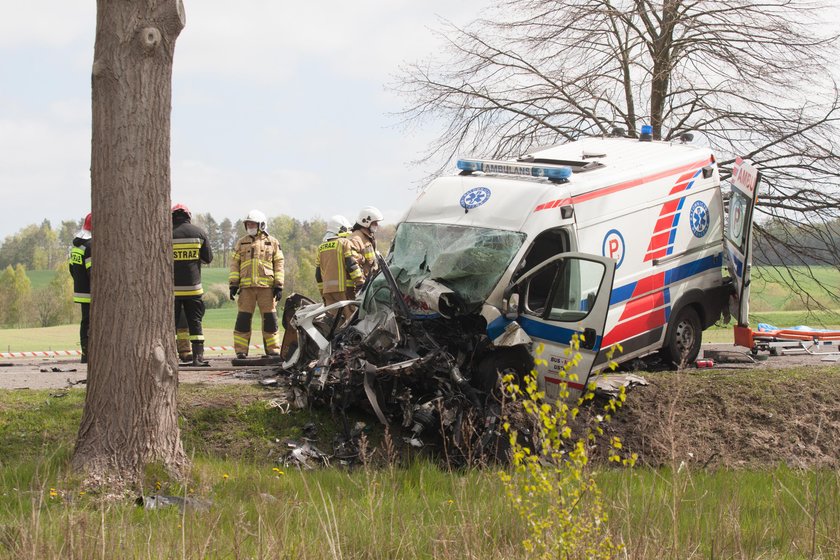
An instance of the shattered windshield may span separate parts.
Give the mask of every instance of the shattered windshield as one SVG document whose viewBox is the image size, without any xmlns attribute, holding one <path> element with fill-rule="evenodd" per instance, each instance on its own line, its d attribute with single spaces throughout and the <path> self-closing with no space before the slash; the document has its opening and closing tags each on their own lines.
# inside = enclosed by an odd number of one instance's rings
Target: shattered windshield
<svg viewBox="0 0 840 560">
<path fill-rule="evenodd" d="M 389 264 L 392 273 L 401 292 L 412 300 L 423 302 L 423 294 L 418 294 L 416 290 L 426 290 L 428 285 L 418 286 L 423 280 L 431 280 L 454 292 L 468 308 L 473 308 L 483 303 L 505 271 L 526 238 L 525 233 L 483 228 L 458 226 L 448 224 L 402 223 L 397 231 Z M 390 306 L 390 298 L 384 278 L 380 275 L 372 282 L 365 299 L 365 308 L 369 312 L 382 305 Z"/>
</svg>

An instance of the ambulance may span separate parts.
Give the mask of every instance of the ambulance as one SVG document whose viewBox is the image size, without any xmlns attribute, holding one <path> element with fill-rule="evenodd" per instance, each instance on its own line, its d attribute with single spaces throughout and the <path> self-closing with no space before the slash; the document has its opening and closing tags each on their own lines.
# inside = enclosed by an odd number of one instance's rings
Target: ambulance
<svg viewBox="0 0 840 560">
<path fill-rule="evenodd" d="M 444 319 L 457 320 L 456 328 L 436 330 L 441 345 L 470 329 L 480 330 L 486 341 L 450 351 L 468 364 L 471 353 L 488 355 L 499 368 L 530 369 L 535 361 L 540 383 L 550 398 L 557 395 L 572 338 L 578 335 L 581 359 L 571 370 L 576 379 L 567 383 L 569 388 L 582 391 L 591 375 L 605 369 L 611 360 L 620 363 L 657 352 L 677 367 L 692 363 L 699 354 L 703 331 L 731 313 L 746 322 L 748 297 L 752 216 L 757 194 L 758 172 L 750 162 L 738 160 L 725 205 L 717 159 L 709 148 L 693 143 L 687 135 L 677 141 L 651 141 L 649 128 L 642 130 L 641 140 L 621 137 L 589 138 L 534 151 L 514 160 L 458 159 L 458 175 L 438 178 L 429 184 L 398 223 L 387 266 L 415 322 Z M 360 300 L 360 320 L 391 304 L 381 275 L 374 279 Z M 610 348 L 622 348 L 610 357 Z"/>
</svg>

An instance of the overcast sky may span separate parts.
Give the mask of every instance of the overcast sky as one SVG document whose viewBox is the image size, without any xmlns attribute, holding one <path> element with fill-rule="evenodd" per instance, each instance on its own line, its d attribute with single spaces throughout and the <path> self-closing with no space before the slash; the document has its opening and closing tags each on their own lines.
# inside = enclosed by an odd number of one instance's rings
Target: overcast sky
<svg viewBox="0 0 840 560">
<path fill-rule="evenodd" d="M 184 202 L 195 212 L 209 212 L 218 218 L 239 218 L 255 207 L 270 215 L 288 214 L 302 219 L 343 213 L 353 218 L 361 205 L 377 205 L 389 220 L 396 220 L 416 196 L 417 181 L 428 171 L 410 165 L 433 137 L 435 130 L 404 131 L 392 114 L 402 108 L 402 100 L 385 88 L 402 63 L 424 58 L 441 46 L 429 30 L 442 17 L 463 25 L 477 16 L 489 0 L 427 0 L 280 2 L 273 0 L 184 0 L 188 22 L 176 43 L 173 85 L 172 145 L 173 202 Z M 43 0 L 39 2 L 0 0 L 0 201 L 3 206 L 0 239 L 46 217 L 56 226 L 63 220 L 80 218 L 90 209 L 90 79 L 95 29 L 94 0 Z"/>
</svg>

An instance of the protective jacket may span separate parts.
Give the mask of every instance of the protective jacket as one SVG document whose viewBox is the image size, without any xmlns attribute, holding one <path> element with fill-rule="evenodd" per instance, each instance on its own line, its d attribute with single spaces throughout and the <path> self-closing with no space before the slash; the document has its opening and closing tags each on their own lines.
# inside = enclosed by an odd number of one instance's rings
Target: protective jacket
<svg viewBox="0 0 840 560">
<path fill-rule="evenodd" d="M 376 270 L 377 266 L 375 252 L 375 239 L 368 229 L 363 227 L 354 230 L 350 237 L 351 246 L 354 252 L 354 257 L 359 266 L 361 267 L 364 278 L 367 278 L 371 272 Z"/>
<path fill-rule="evenodd" d="M 203 288 L 201 282 L 201 264 L 210 264 L 213 258 L 212 252 L 206 232 L 201 228 L 191 223 L 189 217 L 178 213 L 173 219 L 174 290 L 176 297 L 195 297 L 203 294 Z"/>
<path fill-rule="evenodd" d="M 74 287 L 74 292 L 73 301 L 77 303 L 91 303 L 90 286 L 91 248 L 91 239 L 76 237 L 73 241 L 73 245 L 70 250 L 69 259 L 69 270 L 73 279 Z"/>
<path fill-rule="evenodd" d="M 331 236 L 319 246 L 316 257 L 315 275 L 319 290 L 322 295 L 332 293 L 339 293 L 343 296 L 347 288 L 361 285 L 363 281 L 362 271 L 353 256 L 353 252 L 349 238 L 345 235 Z"/>
<path fill-rule="evenodd" d="M 229 279 L 230 286 L 237 286 L 241 288 L 258 287 L 283 287 L 284 281 L 284 256 L 278 240 L 263 231 L 259 231 L 256 236 L 247 235 L 239 239 L 236 243 L 231 260 Z"/>
</svg>

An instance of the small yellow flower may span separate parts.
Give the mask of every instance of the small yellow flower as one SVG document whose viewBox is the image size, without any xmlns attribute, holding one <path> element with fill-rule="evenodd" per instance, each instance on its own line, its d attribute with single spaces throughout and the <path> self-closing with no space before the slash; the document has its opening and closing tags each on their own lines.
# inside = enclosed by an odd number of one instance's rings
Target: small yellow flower
<svg viewBox="0 0 840 560">
<path fill-rule="evenodd" d="M 279 467 L 274 467 L 273 470 L 276 474 L 278 476 L 280 476 L 285 475 L 284 471 L 278 468 Z"/>
<path fill-rule="evenodd" d="M 86 492 L 82 490 L 83 491 L 79 491 L 79 496 L 83 496 L 87 493 Z"/>
<path fill-rule="evenodd" d="M 160 490 L 162 485 L 160 481 L 159 480 L 155 482 L 155 488 L 156 490 Z"/>
<path fill-rule="evenodd" d="M 223 479 L 226 481 L 229 477 L 230 476 L 226 473 L 224 474 L 223 475 Z"/>
<path fill-rule="evenodd" d="M 56 498 L 58 495 L 58 493 L 56 489 L 54 488 L 50 488 L 49 493 L 50 498 Z"/>
</svg>

